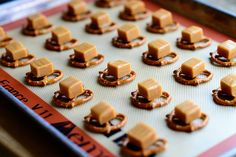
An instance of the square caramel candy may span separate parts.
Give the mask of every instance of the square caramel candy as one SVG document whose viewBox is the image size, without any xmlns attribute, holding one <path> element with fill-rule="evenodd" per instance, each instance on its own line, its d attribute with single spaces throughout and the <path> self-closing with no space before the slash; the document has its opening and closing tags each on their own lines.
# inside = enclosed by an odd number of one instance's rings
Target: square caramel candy
<svg viewBox="0 0 236 157">
<path fill-rule="evenodd" d="M 27 19 L 29 27 L 35 29 L 40 29 L 49 25 L 49 23 L 46 17 L 42 14 L 38 13 L 39 14 L 35 14 L 28 17 Z"/>
<path fill-rule="evenodd" d="M 144 2 L 140 1 L 129 1 L 127 2 L 126 2 L 124 7 L 125 7 L 124 9 L 125 13 L 129 14 L 130 15 L 136 15 L 140 13 L 142 13 L 146 11 L 146 8 Z"/>
<path fill-rule="evenodd" d="M 6 37 L 6 33 L 2 27 L 0 27 L 0 41 Z"/>
<path fill-rule="evenodd" d="M 130 74 L 131 70 L 131 67 L 130 63 L 129 63 L 125 61 L 119 60 L 115 60 L 117 61 L 112 61 L 108 63 L 108 74 L 114 76 L 115 78 L 119 78 L 118 79 L 123 77 L 129 74 Z"/>
<path fill-rule="evenodd" d="M 183 39 L 191 43 L 194 43 L 199 41 L 203 39 L 203 29 L 199 27 L 195 26 L 191 26 L 187 28 L 185 28 L 182 32 L 182 39 Z"/>
<path fill-rule="evenodd" d="M 236 97 L 236 74 L 230 74 L 221 79 L 220 83 L 221 89 L 223 92 L 231 96 Z"/>
<path fill-rule="evenodd" d="M 232 59 L 232 58 L 236 57 L 236 42 L 233 42 L 232 40 L 228 40 L 218 45 L 217 50 L 217 51 L 219 55 L 224 57 L 228 59 Z"/>
<path fill-rule="evenodd" d="M 98 55 L 96 48 L 96 46 L 90 43 L 86 42 L 83 43 L 79 45 L 74 48 L 75 57 L 80 59 L 84 62 L 90 61 L 92 59 Z"/>
<path fill-rule="evenodd" d="M 157 134 L 156 133 L 155 129 L 144 123 L 137 123 L 136 126 L 129 130 L 127 134 L 128 134 L 129 142 L 134 145 L 142 149 L 146 149 L 151 146 L 151 145 L 155 143 L 155 142 L 158 138 Z"/>
<path fill-rule="evenodd" d="M 152 20 L 153 24 L 158 26 L 162 28 L 173 23 L 173 20 L 171 12 L 167 11 L 169 10 L 162 9 L 161 9 L 157 10 L 157 11 L 153 13 L 152 18 Z"/>
<path fill-rule="evenodd" d="M 60 91 L 63 94 L 68 98 L 72 99 L 75 98 L 83 93 L 84 93 L 84 87 L 82 82 L 74 77 L 75 76 L 69 76 L 69 77 L 63 80 L 59 83 Z"/>
<path fill-rule="evenodd" d="M 13 60 L 18 60 L 20 59 L 28 56 L 28 50 L 24 47 L 22 43 L 15 41 L 9 44 L 5 47 L 6 51 L 6 55 L 10 57 Z"/>
<path fill-rule="evenodd" d="M 115 109 L 111 105 L 104 101 L 102 101 L 100 102 L 91 108 L 91 113 L 92 117 L 93 117 L 98 121 L 100 125 L 104 125 L 103 124 L 108 122 L 114 118 L 115 118 L 117 114 L 116 113 Z"/>
<path fill-rule="evenodd" d="M 99 11 L 95 13 L 91 16 L 92 25 L 93 24 L 99 28 L 102 28 L 107 26 L 111 24 L 111 20 L 109 16 L 106 12 L 102 11 Z"/>
<path fill-rule="evenodd" d="M 201 117 L 201 110 L 199 106 L 194 103 L 194 102 L 190 100 L 187 100 L 183 102 L 175 107 L 174 112 L 175 110 L 175 116 L 185 123 L 188 124 L 192 122 L 192 121 Z"/>
<path fill-rule="evenodd" d="M 54 69 L 53 63 L 46 58 L 41 58 L 36 60 L 32 62 L 31 62 L 30 66 L 31 70 L 31 72 L 34 76 L 38 78 L 40 77 L 47 76 L 53 73 Z"/>
<path fill-rule="evenodd" d="M 72 0 L 72 1 L 68 3 L 68 7 L 69 11 L 71 14 L 76 15 L 82 14 L 86 12 L 87 12 L 87 9 L 88 11 L 86 4 L 87 6 L 86 2 L 85 2 L 82 0 Z"/>
<path fill-rule="evenodd" d="M 157 98 L 161 97 L 162 93 L 162 88 L 161 84 L 156 81 L 157 80 L 150 78 L 152 79 L 148 79 L 139 83 L 138 84 L 138 91 L 141 96 L 142 94 L 142 96 L 150 101 L 151 101 Z"/>
<path fill-rule="evenodd" d="M 65 43 L 70 41 L 72 37 L 71 38 L 71 34 L 70 30 L 69 30 L 63 26 L 59 26 L 55 28 L 52 32 L 52 40 L 54 40 L 57 44 L 62 45 Z"/>
<path fill-rule="evenodd" d="M 120 39 L 126 42 L 130 42 L 134 40 L 135 39 L 137 39 L 140 35 L 140 31 L 137 25 L 131 23 L 127 23 L 118 28 L 118 35 Z"/>
<path fill-rule="evenodd" d="M 151 56 L 155 59 L 159 59 L 164 57 L 170 54 L 171 53 L 171 49 L 170 45 L 167 41 L 160 39 L 156 39 L 158 40 L 155 40 L 149 43 L 148 46 L 148 54 L 153 55 Z"/>
<path fill-rule="evenodd" d="M 198 75 L 202 73 L 205 69 L 205 63 L 200 59 L 194 57 L 186 61 L 181 65 L 181 69 L 182 73 L 186 75 L 191 78 L 195 78 Z"/>
</svg>

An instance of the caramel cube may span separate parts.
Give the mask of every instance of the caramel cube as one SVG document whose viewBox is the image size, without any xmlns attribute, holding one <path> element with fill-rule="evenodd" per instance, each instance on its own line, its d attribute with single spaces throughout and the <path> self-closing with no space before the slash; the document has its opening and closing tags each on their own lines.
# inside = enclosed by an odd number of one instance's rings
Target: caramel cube
<svg viewBox="0 0 236 157">
<path fill-rule="evenodd" d="M 6 33 L 2 27 L 0 27 L 0 41 L 6 37 Z"/>
<path fill-rule="evenodd" d="M 52 40 L 54 40 L 57 44 L 62 45 L 65 43 L 70 41 L 72 37 L 71 38 L 71 34 L 70 30 L 69 30 L 66 28 L 62 26 L 59 26 L 55 28 L 52 32 Z"/>
<path fill-rule="evenodd" d="M 131 15 L 136 15 L 140 13 L 142 13 L 146 11 L 146 8 L 144 2 L 140 1 L 128 1 L 130 2 L 126 2 L 124 8 L 125 13 Z"/>
<path fill-rule="evenodd" d="M 140 31 L 137 25 L 131 23 L 127 23 L 118 28 L 118 35 L 120 39 L 126 42 L 131 42 L 133 40 L 137 39 L 140 35 Z"/>
<path fill-rule="evenodd" d="M 40 77 L 47 76 L 53 73 L 54 72 L 54 68 L 53 63 L 46 58 L 41 58 L 36 60 L 32 62 L 31 62 L 30 66 L 31 70 L 31 72 L 34 76 L 38 78 Z"/>
<path fill-rule="evenodd" d="M 109 104 L 106 102 L 102 101 L 100 102 L 91 108 L 91 113 L 92 117 L 93 117 L 98 121 L 100 125 L 104 125 L 103 124 L 108 122 L 114 118 L 115 118 L 117 114 L 116 113 L 115 109 Z"/>
<path fill-rule="evenodd" d="M 142 149 L 146 149 L 151 146 L 151 145 L 155 143 L 155 142 L 158 138 L 158 134 L 157 136 L 155 129 L 150 126 L 145 124 L 146 123 L 139 122 L 141 123 L 136 124 L 136 126 L 129 130 L 127 134 L 128 134 L 129 142 L 134 145 Z"/>
<path fill-rule="evenodd" d="M 155 26 L 158 26 L 162 28 L 173 23 L 173 20 L 171 12 L 167 11 L 169 10 L 162 9 L 161 9 L 157 10 L 157 11 L 153 13 L 152 17 L 152 21 Z"/>
<path fill-rule="evenodd" d="M 231 40 L 228 40 L 218 45 L 217 50 L 217 51 L 219 55 L 224 57 L 228 59 L 232 59 L 232 58 L 236 57 L 236 42 L 235 42 Z"/>
<path fill-rule="evenodd" d="M 235 97 L 236 97 L 236 74 L 230 74 L 221 79 L 220 83 L 221 89 L 222 91 L 228 95 Z"/>
<path fill-rule="evenodd" d="M 194 57 L 186 61 L 181 65 L 181 69 L 182 73 L 191 78 L 195 78 L 198 75 L 202 73 L 205 69 L 205 63 L 200 59 Z"/>
<path fill-rule="evenodd" d="M 182 32 L 182 39 L 183 39 L 191 43 L 200 42 L 198 41 L 202 40 L 204 35 L 203 34 L 203 29 L 199 27 L 195 26 L 191 26 L 187 28 L 185 28 Z"/>
<path fill-rule="evenodd" d="M 88 5 L 82 0 L 74 0 L 70 2 L 69 1 L 68 6 L 69 12 L 74 15 L 79 15 L 84 13 L 88 11 L 86 10 L 88 10 L 86 5 Z"/>
<path fill-rule="evenodd" d="M 47 19 L 43 14 L 38 13 L 33 15 L 32 15 L 27 18 L 28 24 L 29 27 L 35 29 L 41 29 L 49 25 L 49 23 Z"/>
<path fill-rule="evenodd" d="M 71 99 L 75 98 L 83 93 L 84 93 L 84 87 L 82 82 L 74 77 L 75 76 L 70 76 L 60 82 L 59 84 L 60 90 L 60 92 L 66 96 L 66 97 Z"/>
<path fill-rule="evenodd" d="M 92 24 L 93 24 L 99 28 L 102 28 L 107 26 L 111 24 L 111 20 L 109 16 L 106 12 L 102 11 L 99 11 L 95 13 L 91 16 Z"/>
<path fill-rule="evenodd" d="M 201 117 L 201 110 L 199 106 L 194 103 L 194 102 L 190 100 L 187 100 L 183 102 L 175 107 L 175 116 L 185 123 L 188 124 L 192 122 L 192 121 Z"/>
<path fill-rule="evenodd" d="M 148 54 L 149 54 L 155 59 L 159 59 L 164 57 L 170 54 L 171 52 L 171 48 L 170 44 L 166 41 L 161 39 L 156 39 L 158 40 L 155 40 L 149 43 L 148 46 Z"/>
<path fill-rule="evenodd" d="M 114 76 L 116 78 L 121 78 L 129 74 L 130 74 L 131 70 L 131 66 L 130 63 L 129 63 L 125 61 L 119 60 L 115 60 L 117 61 L 112 61 L 108 63 L 108 74 Z"/>
<path fill-rule="evenodd" d="M 6 55 L 10 57 L 13 60 L 18 60 L 20 59 L 28 56 L 28 50 L 24 47 L 22 43 L 15 41 L 9 44 L 5 47 L 6 51 Z"/>
<path fill-rule="evenodd" d="M 74 48 L 75 56 L 77 58 L 83 61 L 84 62 L 90 61 L 92 59 L 98 55 L 95 45 L 92 44 L 87 42 L 85 42 L 79 45 Z"/>
<path fill-rule="evenodd" d="M 157 98 L 161 97 L 162 93 L 162 88 L 161 84 L 156 81 L 157 80 L 150 78 L 152 79 L 148 79 L 139 83 L 138 84 L 138 91 L 141 96 L 142 94 L 142 96 L 150 101 L 151 101 Z"/>
</svg>

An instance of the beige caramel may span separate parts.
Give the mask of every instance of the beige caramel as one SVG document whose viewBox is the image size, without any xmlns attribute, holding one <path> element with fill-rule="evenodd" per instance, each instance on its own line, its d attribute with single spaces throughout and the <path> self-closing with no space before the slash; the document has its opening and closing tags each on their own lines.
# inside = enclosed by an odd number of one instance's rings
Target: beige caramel
<svg viewBox="0 0 236 157">
<path fill-rule="evenodd" d="M 162 9 L 161 9 L 157 10 L 157 11 L 153 13 L 152 18 L 152 20 L 153 24 L 158 26 L 162 28 L 173 23 L 173 18 L 171 12 L 167 11 L 169 10 Z"/>
<path fill-rule="evenodd" d="M 0 27 L 0 41 L 6 37 L 6 33 L 2 27 Z"/>
<path fill-rule="evenodd" d="M 155 40 L 149 43 L 148 46 L 148 54 L 153 55 L 151 56 L 155 59 L 159 59 L 168 55 L 171 53 L 171 48 L 170 43 L 166 41 L 161 39 L 156 39 L 158 40 Z"/>
<path fill-rule="evenodd" d="M 181 69 L 182 73 L 183 73 L 189 77 L 191 78 L 195 78 L 198 75 L 202 73 L 205 69 L 205 63 L 200 59 L 194 57 L 186 61 L 181 65 Z"/>
<path fill-rule="evenodd" d="M 140 1 L 129 1 L 125 3 L 125 13 L 131 15 L 136 15 L 140 13 L 142 13 L 146 11 L 146 8 L 144 2 Z"/>
<path fill-rule="evenodd" d="M 218 45 L 217 50 L 217 51 L 219 55 L 224 57 L 228 59 L 232 59 L 232 58 L 236 57 L 236 42 L 235 42 L 231 40 L 228 40 Z"/>
<path fill-rule="evenodd" d="M 130 63 L 127 62 L 122 60 L 114 60 L 116 61 L 112 61 L 108 63 L 108 74 L 114 76 L 116 78 L 121 78 L 129 74 L 130 74 L 131 70 L 131 66 Z"/>
<path fill-rule="evenodd" d="M 37 14 L 32 15 L 27 18 L 28 24 L 28 26 L 34 29 L 40 29 L 45 27 L 49 25 L 49 23 L 46 17 L 47 16 L 42 15 L 44 14 L 37 13 Z"/>
<path fill-rule="evenodd" d="M 162 88 L 161 84 L 154 79 L 152 78 L 145 80 L 139 83 L 138 84 L 138 93 L 150 101 L 151 101 L 157 98 L 161 97 L 162 93 Z"/>
<path fill-rule="evenodd" d="M 82 0 L 72 0 L 72 1 L 68 3 L 69 12 L 72 14 L 77 15 L 84 13 L 88 11 L 87 6 L 87 4 Z"/>
<path fill-rule="evenodd" d="M 187 124 L 190 124 L 192 121 L 201 117 L 201 110 L 199 106 L 194 103 L 194 102 L 190 100 L 187 100 L 183 102 L 175 107 L 175 116 L 179 118 L 182 121 Z"/>
<path fill-rule="evenodd" d="M 191 26 L 186 28 L 182 31 L 182 39 L 183 39 L 191 43 L 194 43 L 199 41 L 203 39 L 204 35 L 203 33 L 203 29 L 199 27 L 195 26 Z"/>
<path fill-rule="evenodd" d="M 220 82 L 221 90 L 225 93 L 231 96 L 232 96 L 236 97 L 236 75 L 235 73 L 231 73 L 233 74 L 230 74 L 222 78 Z"/>
<path fill-rule="evenodd" d="M 60 90 L 60 92 L 66 96 L 66 97 L 71 99 L 74 98 L 75 98 L 80 95 L 84 92 L 84 87 L 82 82 L 73 76 L 70 76 L 60 82 L 59 84 Z"/>
<path fill-rule="evenodd" d="M 13 60 L 17 60 L 28 56 L 28 51 L 23 45 L 23 44 L 17 41 L 15 41 L 9 44 L 5 47 L 6 51 L 6 55 L 10 57 Z"/>
<path fill-rule="evenodd" d="M 144 123 L 141 122 L 137 124 L 133 128 L 129 130 L 127 134 L 128 134 L 129 142 L 134 145 L 142 149 L 146 149 L 154 143 L 158 138 L 157 134 L 156 133 L 155 129 Z"/>
<path fill-rule="evenodd" d="M 30 64 L 31 72 L 34 76 L 39 78 L 40 77 L 47 76 L 53 73 L 54 71 L 54 67 L 52 62 L 46 58 L 42 58 L 38 59 L 34 61 Z"/>
<path fill-rule="evenodd" d="M 95 13 L 91 16 L 92 24 L 98 27 L 98 28 L 102 28 L 107 26 L 111 24 L 111 20 L 109 16 L 106 12 L 102 11 L 99 11 Z"/>
<path fill-rule="evenodd" d="M 118 31 L 118 35 L 120 39 L 126 42 L 131 42 L 132 40 L 137 39 L 140 35 L 140 31 L 137 25 L 131 23 L 128 23 L 124 24 L 120 27 L 119 27 L 117 31 Z"/>
<path fill-rule="evenodd" d="M 91 113 L 92 117 L 96 119 L 99 123 L 100 125 L 104 125 L 103 124 L 108 122 L 114 118 L 115 118 L 117 114 L 116 113 L 115 109 L 111 105 L 104 101 L 102 101 L 100 102 L 91 108 Z"/>
<path fill-rule="evenodd" d="M 70 41 L 72 37 L 71 34 L 70 30 L 69 30 L 63 26 L 59 26 L 55 28 L 52 32 L 52 40 L 56 42 L 57 44 L 61 45 L 65 44 L 65 43 Z"/>
<path fill-rule="evenodd" d="M 74 48 L 75 57 L 78 58 L 84 62 L 90 61 L 92 59 L 98 55 L 96 48 L 96 46 L 90 43 L 86 42 L 83 43 L 79 45 Z"/>
</svg>

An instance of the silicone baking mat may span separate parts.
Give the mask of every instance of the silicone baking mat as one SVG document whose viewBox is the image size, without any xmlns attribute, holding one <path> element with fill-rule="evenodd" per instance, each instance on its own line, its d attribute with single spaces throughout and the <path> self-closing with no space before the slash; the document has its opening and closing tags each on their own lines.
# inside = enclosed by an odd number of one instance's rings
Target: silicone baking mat
<svg viewBox="0 0 236 157">
<path fill-rule="evenodd" d="M 183 25 L 175 32 L 162 35 L 148 33 L 145 28 L 146 24 L 151 21 L 151 17 L 141 21 L 133 22 L 139 26 L 143 35 L 147 37 L 147 43 L 143 45 L 137 48 L 129 49 L 119 49 L 112 46 L 111 41 L 112 37 L 117 35 L 116 31 L 102 35 L 87 34 L 84 30 L 85 25 L 91 21 L 89 19 L 84 21 L 74 23 L 62 21 L 60 12 L 49 17 L 49 21 L 57 26 L 63 25 L 71 30 L 73 36 L 82 42 L 87 41 L 96 44 L 98 52 L 106 56 L 103 63 L 97 66 L 85 69 L 72 68 L 68 64 L 69 55 L 73 53 L 73 50 L 59 52 L 49 51 L 44 48 L 44 43 L 46 39 L 50 37 L 50 34 L 34 37 L 28 37 L 21 34 L 21 26 L 8 31 L 9 35 L 22 42 L 28 49 L 30 53 L 34 53 L 38 58 L 43 57 L 47 57 L 54 63 L 55 69 L 61 69 L 64 73 L 64 78 L 71 75 L 75 76 L 83 82 L 86 88 L 94 91 L 94 98 L 86 104 L 69 109 L 60 108 L 55 106 L 52 102 L 53 93 L 59 89 L 58 83 L 43 87 L 34 87 L 26 85 L 24 81 L 25 73 L 30 70 L 29 66 L 14 69 L 1 66 L 0 85 L 12 93 L 16 97 L 65 135 L 72 141 L 92 156 L 121 156 L 120 151 L 119 143 L 126 132 L 138 122 L 142 121 L 154 127 L 159 135 L 168 140 L 167 150 L 157 156 L 179 156 L 184 157 L 201 155 L 204 156 L 227 155 L 229 149 L 236 145 L 235 135 L 236 127 L 234 123 L 236 119 L 235 108 L 218 106 L 212 101 L 211 90 L 218 88 L 220 79 L 224 76 L 235 71 L 234 67 L 230 68 L 217 67 L 210 64 L 209 59 L 209 53 L 216 50 L 218 42 L 228 38 L 203 26 L 206 35 L 214 39 L 210 47 L 200 50 L 192 51 L 177 49 L 175 45 L 176 38 L 180 36 Z M 83 124 L 83 117 L 89 114 L 91 107 L 101 100 L 106 100 L 115 107 L 117 111 L 128 115 L 128 122 L 126 126 L 117 132 L 109 135 L 95 134 L 85 130 Z M 197 103 L 210 117 L 209 124 L 201 130 L 191 133 L 184 133 L 171 130 L 166 126 L 165 117 L 175 106 L 187 99 L 191 99 Z M 138 109 L 132 106 L 130 102 L 130 93 L 137 89 L 137 83 L 150 77 L 155 77 L 162 85 L 164 90 L 170 93 L 172 97 L 171 103 L 167 106 L 149 111 Z M 174 81 L 172 74 L 174 70 L 180 67 L 183 62 L 192 57 L 198 57 L 205 61 L 207 69 L 214 73 L 213 79 L 209 82 L 195 87 L 182 85 Z M 130 62 L 133 70 L 137 73 L 136 79 L 131 83 L 115 88 L 103 87 L 97 83 L 98 72 L 105 69 L 108 62 L 117 59 L 121 59 Z M 147 44 L 149 42 L 158 38 L 164 39 L 170 42 L 173 50 L 179 54 L 179 60 L 173 64 L 161 67 L 149 66 L 144 64 L 141 60 L 142 53 L 147 50 Z M 122 6 L 109 9 L 100 9 L 89 3 L 89 8 L 94 11 L 101 10 L 105 10 L 118 25 L 122 25 L 125 21 L 119 19 L 118 14 L 123 9 Z M 176 15 L 174 15 L 175 20 L 185 25 L 197 24 Z M 159 7 L 146 0 L 149 9 L 154 10 Z M 9 29 L 18 25 L 17 23 L 6 26 Z M 55 9 L 58 11 L 66 6 Z M 224 140 L 223 144 L 215 145 Z M 1 49 L 1 55 L 6 50 Z"/>
</svg>

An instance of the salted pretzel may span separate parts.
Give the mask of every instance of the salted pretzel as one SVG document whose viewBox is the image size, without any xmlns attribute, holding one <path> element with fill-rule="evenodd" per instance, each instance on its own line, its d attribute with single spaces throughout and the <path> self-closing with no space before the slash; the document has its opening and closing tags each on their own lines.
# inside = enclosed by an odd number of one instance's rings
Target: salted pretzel
<svg viewBox="0 0 236 157">
<path fill-rule="evenodd" d="M 96 0 L 95 5 L 96 3 L 96 6 L 103 8 L 111 8 L 117 6 L 118 6 L 124 3 L 124 0 Z"/>
<path fill-rule="evenodd" d="M 28 56 L 27 57 L 23 57 L 23 58 L 17 60 L 13 60 L 8 56 L 5 54 L 3 54 L 0 61 L 2 65 L 9 67 L 17 68 L 18 67 L 25 66 L 29 64 L 33 61 L 35 60 L 35 56 L 32 54 L 28 54 Z"/>
<path fill-rule="evenodd" d="M 14 41 L 12 37 L 9 37 L 2 27 L 0 27 L 0 48 L 4 47 L 10 43 Z"/>
</svg>

